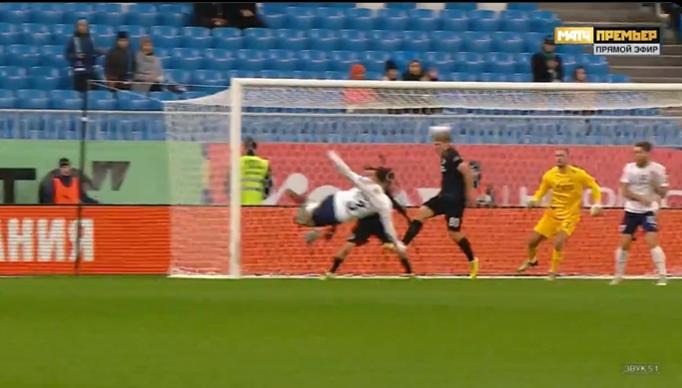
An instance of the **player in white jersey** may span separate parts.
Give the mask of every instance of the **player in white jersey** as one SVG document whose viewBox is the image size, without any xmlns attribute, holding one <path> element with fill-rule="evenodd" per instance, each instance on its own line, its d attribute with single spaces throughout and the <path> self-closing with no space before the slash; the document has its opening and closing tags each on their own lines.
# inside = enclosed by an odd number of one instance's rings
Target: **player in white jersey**
<svg viewBox="0 0 682 388">
<path fill-rule="evenodd" d="M 621 282 L 624 274 L 629 250 L 634 234 L 640 225 L 645 232 L 645 238 L 650 250 L 652 259 L 658 273 L 657 285 L 666 285 L 666 275 L 665 254 L 659 244 L 656 214 L 659 208 L 659 201 L 667 194 L 668 184 L 666 170 L 664 166 L 651 160 L 650 155 L 653 146 L 648 142 L 640 142 L 634 145 L 634 156 L 635 162 L 629 163 L 624 167 L 620 180 L 621 190 L 625 199 L 625 212 L 620 228 L 622 235 L 621 243 L 616 252 L 615 274 L 611 284 L 615 285 Z"/>
<path fill-rule="evenodd" d="M 393 223 L 392 216 L 393 203 L 384 191 L 390 182 L 375 171 L 369 176 L 361 176 L 352 171 L 334 151 L 329 151 L 328 155 L 339 171 L 352 182 L 355 187 L 348 190 L 339 191 L 327 197 L 320 202 L 306 202 L 299 209 L 295 222 L 300 225 L 315 227 L 321 227 L 335 225 L 378 214 L 380 220 L 389 239 L 394 245 L 401 258 L 405 255 L 405 246 L 397 237 Z"/>
</svg>

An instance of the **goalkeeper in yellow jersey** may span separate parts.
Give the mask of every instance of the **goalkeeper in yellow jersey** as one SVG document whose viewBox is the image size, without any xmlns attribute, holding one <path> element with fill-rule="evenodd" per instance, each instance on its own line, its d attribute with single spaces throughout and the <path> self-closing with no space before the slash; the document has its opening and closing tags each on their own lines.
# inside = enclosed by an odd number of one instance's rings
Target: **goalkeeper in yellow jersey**
<svg viewBox="0 0 682 388">
<path fill-rule="evenodd" d="M 554 237 L 554 246 L 549 279 L 554 280 L 560 263 L 563 257 L 563 249 L 566 241 L 571 236 L 580 220 L 580 215 L 582 196 L 585 188 L 590 188 L 592 200 L 594 204 L 591 209 L 591 215 L 596 216 L 601 214 L 601 193 L 600 188 L 595 179 L 584 170 L 569 164 L 569 154 L 568 149 L 562 148 L 555 151 L 556 166 L 544 173 L 540 186 L 529 203 L 529 207 L 538 206 L 548 191 L 552 190 L 551 201 L 549 206 L 540 220 L 535 227 L 528 243 L 528 259 L 518 268 L 518 272 L 522 272 L 529 268 L 538 264 L 536 254 L 537 248 L 542 241 Z"/>
</svg>

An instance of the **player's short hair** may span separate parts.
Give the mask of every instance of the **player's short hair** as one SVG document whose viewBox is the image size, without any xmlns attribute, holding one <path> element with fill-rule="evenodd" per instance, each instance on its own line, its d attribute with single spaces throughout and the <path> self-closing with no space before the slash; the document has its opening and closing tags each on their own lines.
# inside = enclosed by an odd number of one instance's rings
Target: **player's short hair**
<svg viewBox="0 0 682 388">
<path fill-rule="evenodd" d="M 569 149 L 566 147 L 558 147 L 554 150 L 557 151 L 562 151 L 566 153 L 566 155 L 569 155 L 570 153 Z"/>
<path fill-rule="evenodd" d="M 433 141 L 438 141 L 451 142 L 451 127 L 444 125 L 438 125 L 436 126 L 431 126 L 429 129 L 430 134 Z"/>
<path fill-rule="evenodd" d="M 395 175 L 392 169 L 385 167 L 379 167 L 365 166 L 364 169 L 370 171 L 374 172 L 378 180 L 382 183 L 391 183 L 395 179 Z"/>
<path fill-rule="evenodd" d="M 650 152 L 653 148 L 653 144 L 647 141 L 642 141 L 640 142 L 635 143 L 635 147 L 636 147 L 640 148 L 646 152 Z"/>
</svg>

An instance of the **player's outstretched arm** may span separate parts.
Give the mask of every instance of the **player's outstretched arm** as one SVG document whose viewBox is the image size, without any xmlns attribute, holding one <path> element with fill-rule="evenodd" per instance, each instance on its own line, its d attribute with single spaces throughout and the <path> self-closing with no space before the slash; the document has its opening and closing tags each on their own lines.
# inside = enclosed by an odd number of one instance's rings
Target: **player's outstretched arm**
<svg viewBox="0 0 682 388">
<path fill-rule="evenodd" d="M 343 161 L 335 151 L 329 150 L 327 154 L 329 158 L 335 165 L 338 171 L 347 178 L 357 187 L 362 189 L 366 184 L 363 177 L 356 173 L 352 171 L 348 165 Z"/>
<path fill-rule="evenodd" d="M 596 216 L 602 214 L 602 199 L 601 188 L 594 178 L 590 174 L 583 170 L 582 169 L 583 178 L 585 186 L 589 187 L 591 191 L 591 197 L 593 204 L 590 211 L 592 216 Z"/>
<path fill-rule="evenodd" d="M 529 202 L 528 203 L 528 207 L 533 207 L 539 205 L 542 198 L 546 195 L 550 188 L 548 173 L 545 173 L 542 178 L 540 185 Z"/>
<path fill-rule="evenodd" d="M 397 236 L 394 226 L 392 216 L 392 206 L 382 206 L 378 207 L 380 219 L 386 233 L 390 240 L 395 246 L 397 251 L 401 253 L 404 253 L 406 249 L 403 243 Z"/>
</svg>

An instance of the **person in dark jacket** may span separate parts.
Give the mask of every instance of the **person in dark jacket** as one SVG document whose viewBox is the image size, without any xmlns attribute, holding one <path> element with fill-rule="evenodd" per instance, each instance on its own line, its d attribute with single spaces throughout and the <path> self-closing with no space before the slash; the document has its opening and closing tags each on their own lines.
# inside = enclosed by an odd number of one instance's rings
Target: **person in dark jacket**
<svg viewBox="0 0 682 388">
<path fill-rule="evenodd" d="M 39 187 L 39 203 L 44 204 L 59 204 L 72 205 L 80 203 L 87 204 L 95 204 L 100 202 L 87 196 L 86 191 L 91 184 L 91 180 L 77 169 L 72 168 L 69 159 L 62 157 L 59 161 L 59 168 L 51 170 L 42 180 Z"/>
<path fill-rule="evenodd" d="M 414 59 L 415 60 L 410 61 L 408 65 L 408 69 L 403 75 L 403 81 L 420 81 L 424 80 L 425 75 L 421 64 L 418 60 Z"/>
<path fill-rule="evenodd" d="M 198 26 L 202 26 L 210 28 L 219 27 L 232 27 L 241 28 L 266 27 L 257 14 L 256 3 L 194 3 L 194 24 Z"/>
<path fill-rule="evenodd" d="M 128 32 L 122 31 L 117 34 L 115 45 L 107 54 L 105 60 L 105 74 L 107 83 L 110 88 L 127 90 L 131 87 L 130 82 L 134 73 L 135 63 L 134 54 L 129 45 Z"/>
<path fill-rule="evenodd" d="M 533 55 L 531 59 L 531 63 L 534 82 L 561 82 L 563 79 L 563 67 L 561 59 L 555 52 L 555 47 L 553 39 L 550 36 L 544 39 L 542 51 Z"/>
<path fill-rule="evenodd" d="M 77 23 L 73 37 L 68 41 L 65 51 L 65 56 L 71 67 L 73 73 L 74 89 L 78 91 L 84 92 L 88 86 L 88 81 L 97 79 L 94 69 L 96 58 L 100 53 L 95 47 L 89 31 L 89 25 L 86 19 L 80 19 Z"/>
</svg>

